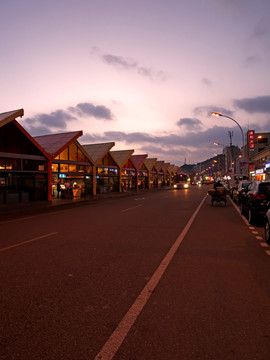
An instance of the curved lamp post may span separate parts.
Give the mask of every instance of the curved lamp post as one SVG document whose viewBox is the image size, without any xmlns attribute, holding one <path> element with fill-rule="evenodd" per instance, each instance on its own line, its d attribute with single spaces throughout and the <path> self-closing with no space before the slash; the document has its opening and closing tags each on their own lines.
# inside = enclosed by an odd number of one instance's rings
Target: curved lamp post
<svg viewBox="0 0 270 360">
<path fill-rule="evenodd" d="M 222 113 L 212 112 L 211 115 L 214 116 L 218 117 L 222 116 L 230 119 L 236 123 L 240 129 L 241 130 L 242 138 L 242 143 L 243 153 L 244 151 L 244 135 L 243 130 L 239 123 L 234 119 L 229 116 L 221 114 Z"/>
</svg>

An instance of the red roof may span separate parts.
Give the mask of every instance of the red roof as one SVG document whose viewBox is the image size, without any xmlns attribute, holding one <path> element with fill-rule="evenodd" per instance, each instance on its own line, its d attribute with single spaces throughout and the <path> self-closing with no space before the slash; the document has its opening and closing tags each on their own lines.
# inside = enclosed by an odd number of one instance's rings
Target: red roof
<svg viewBox="0 0 270 360">
<path fill-rule="evenodd" d="M 67 147 L 76 140 L 77 140 L 78 137 L 82 136 L 83 132 L 81 131 L 76 131 L 72 132 L 69 132 L 56 134 L 52 134 L 34 137 L 34 138 L 42 148 L 54 158 L 58 155 Z"/>
<path fill-rule="evenodd" d="M 143 164 L 148 155 L 146 154 L 142 154 L 144 155 L 132 155 L 130 158 L 130 159 L 134 166 L 136 170 L 139 170 Z"/>
</svg>

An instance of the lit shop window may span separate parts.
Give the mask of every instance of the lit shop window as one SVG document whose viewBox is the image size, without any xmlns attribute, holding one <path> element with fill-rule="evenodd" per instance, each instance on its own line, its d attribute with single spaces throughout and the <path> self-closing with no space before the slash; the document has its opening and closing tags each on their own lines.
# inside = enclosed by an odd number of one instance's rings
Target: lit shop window
<svg viewBox="0 0 270 360">
<path fill-rule="evenodd" d="M 69 172 L 71 172 L 75 173 L 76 171 L 76 165 L 69 165 Z"/>
<path fill-rule="evenodd" d="M 59 164 L 52 164 L 52 172 L 59 172 Z"/>
<path fill-rule="evenodd" d="M 60 172 L 68 172 L 68 164 L 60 164 Z"/>
</svg>

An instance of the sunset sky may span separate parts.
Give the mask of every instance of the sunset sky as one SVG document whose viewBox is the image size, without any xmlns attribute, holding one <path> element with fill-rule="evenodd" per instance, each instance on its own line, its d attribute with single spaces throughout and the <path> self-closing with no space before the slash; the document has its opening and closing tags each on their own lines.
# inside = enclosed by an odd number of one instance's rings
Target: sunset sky
<svg viewBox="0 0 270 360">
<path fill-rule="evenodd" d="M 233 131 L 232 145 L 241 145 L 241 131 L 231 119 L 211 117 L 211 111 L 218 111 L 235 119 L 243 129 L 244 133 L 250 128 L 258 132 L 270 132 L 270 0 L 46 0 L 0 0 L 0 67 L 1 71 L 0 102 L 0 113 L 24 107 L 25 115 L 19 122 L 32 136 L 70 131 L 82 130 L 84 134 L 79 140 L 81 144 L 114 141 L 116 145 L 112 150 L 135 149 L 134 154 L 145 154 L 178 165 L 203 161 L 222 151 L 222 147 L 214 147 L 213 141 L 229 146 L 228 131 Z"/>
</svg>

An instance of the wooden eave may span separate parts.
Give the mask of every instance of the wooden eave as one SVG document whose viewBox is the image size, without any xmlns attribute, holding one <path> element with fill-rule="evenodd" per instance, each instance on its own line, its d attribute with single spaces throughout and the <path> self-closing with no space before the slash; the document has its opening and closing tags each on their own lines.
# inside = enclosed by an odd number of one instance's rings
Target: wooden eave
<svg viewBox="0 0 270 360">
<path fill-rule="evenodd" d="M 78 140 L 76 140 L 75 139 L 74 144 L 76 144 L 77 147 L 78 145 L 78 147 L 83 154 L 85 157 L 86 155 L 86 157 L 92 165 L 94 165 L 94 161 L 91 157 L 85 150 L 81 144 L 80 144 Z"/>
<path fill-rule="evenodd" d="M 16 119 L 18 117 L 22 117 L 24 114 L 24 109 L 17 109 L 19 110 L 15 110 L 3 113 L 0 114 L 0 127 L 1 127 Z"/>
</svg>

